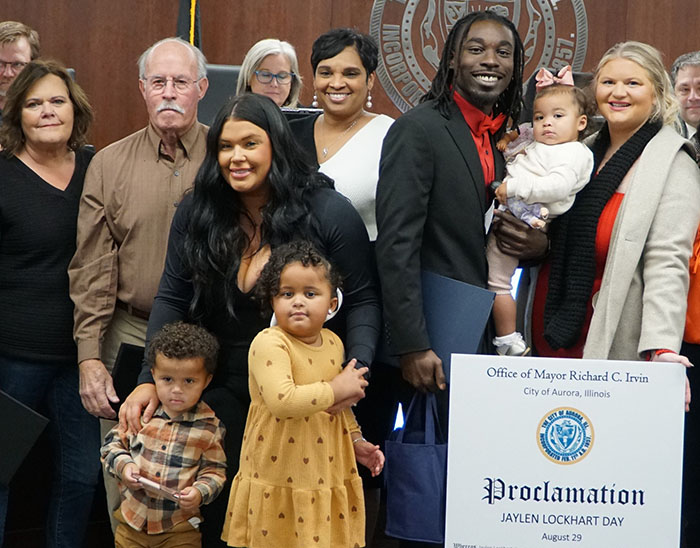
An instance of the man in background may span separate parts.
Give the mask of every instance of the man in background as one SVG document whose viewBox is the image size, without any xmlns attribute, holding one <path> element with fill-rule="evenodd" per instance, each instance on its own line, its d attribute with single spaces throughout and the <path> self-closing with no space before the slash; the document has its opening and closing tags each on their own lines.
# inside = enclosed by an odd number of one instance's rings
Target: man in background
<svg viewBox="0 0 700 548">
<path fill-rule="evenodd" d="M 2 118 L 2 110 L 5 104 L 5 99 L 8 88 L 27 63 L 39 57 L 40 53 L 39 35 L 36 31 L 20 22 L 12 21 L 1 21 L 0 26 L 0 122 Z"/>
<path fill-rule="evenodd" d="M 678 57 L 674 62 L 671 69 L 671 77 L 675 93 L 680 103 L 681 117 L 680 131 L 683 136 L 690 139 L 694 136 L 700 123 L 700 51 L 686 53 Z"/>
</svg>

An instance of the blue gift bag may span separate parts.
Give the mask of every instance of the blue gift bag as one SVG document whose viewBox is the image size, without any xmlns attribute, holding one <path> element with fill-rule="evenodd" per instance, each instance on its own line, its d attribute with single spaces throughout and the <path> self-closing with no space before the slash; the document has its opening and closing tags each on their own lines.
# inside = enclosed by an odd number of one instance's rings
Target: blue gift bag
<svg viewBox="0 0 700 548">
<path fill-rule="evenodd" d="M 441 544 L 444 540 L 447 456 L 447 445 L 440 429 L 435 395 L 416 392 L 405 416 L 404 427 L 395 431 L 385 443 L 386 462 L 384 470 L 387 494 L 387 505 L 386 534 L 400 539 Z"/>
</svg>

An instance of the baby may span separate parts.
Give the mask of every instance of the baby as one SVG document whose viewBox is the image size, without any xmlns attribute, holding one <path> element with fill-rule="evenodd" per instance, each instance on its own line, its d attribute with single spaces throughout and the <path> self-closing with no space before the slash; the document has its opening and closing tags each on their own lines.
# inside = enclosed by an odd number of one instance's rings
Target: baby
<svg viewBox="0 0 700 548">
<path fill-rule="evenodd" d="M 583 91 L 573 85 L 570 69 L 559 72 L 561 78 L 552 83 L 552 76 L 542 68 L 537 76 L 538 85 L 533 107 L 533 141 L 508 160 L 506 178 L 499 184 L 494 184 L 496 197 L 501 204 L 501 209 L 509 209 L 515 215 L 535 228 L 545 228 L 546 221 L 566 212 L 574 202 L 575 196 L 589 180 L 593 169 L 593 154 L 578 138 L 587 125 L 587 99 Z M 516 304 L 511 295 L 511 278 L 518 265 L 517 259 L 498 250 L 494 235 L 490 235 L 487 248 L 487 257 L 489 265 L 489 289 L 496 292 L 493 313 L 496 335 L 493 342 L 499 355 L 525 355 L 529 350 L 521 334 L 516 331 Z M 550 85 L 541 85 L 546 80 Z"/>
</svg>

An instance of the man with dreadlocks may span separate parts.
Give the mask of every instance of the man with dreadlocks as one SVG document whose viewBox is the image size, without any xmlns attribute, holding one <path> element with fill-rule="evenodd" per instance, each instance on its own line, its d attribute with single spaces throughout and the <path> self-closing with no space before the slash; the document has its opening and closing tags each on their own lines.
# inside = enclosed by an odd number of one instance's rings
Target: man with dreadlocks
<svg viewBox="0 0 700 548">
<path fill-rule="evenodd" d="M 421 285 L 421 270 L 426 270 L 481 287 L 486 287 L 488 270 L 485 252 L 488 212 L 493 200 L 489 184 L 504 174 L 504 160 L 494 144 L 505 131 L 506 119 L 518 120 L 521 104 L 521 88 L 524 53 L 521 40 L 513 23 L 492 11 L 471 12 L 457 21 L 447 37 L 437 73 L 429 91 L 418 106 L 401 116 L 390 129 L 384 141 L 381 159 L 376 208 L 379 233 L 376 248 L 388 338 L 392 351 L 399 356 L 403 378 L 417 390 L 437 392 L 441 410 L 441 422 L 447 418 L 446 381 L 441 361 L 431 348 L 424 318 Z M 486 341 L 481 351 L 488 352 Z"/>
</svg>

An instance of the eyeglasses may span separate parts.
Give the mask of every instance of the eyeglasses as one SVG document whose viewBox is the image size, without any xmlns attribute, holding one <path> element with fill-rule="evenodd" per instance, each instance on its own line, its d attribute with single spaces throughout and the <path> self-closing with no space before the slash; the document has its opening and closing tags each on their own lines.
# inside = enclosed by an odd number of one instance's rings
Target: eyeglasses
<svg viewBox="0 0 700 548">
<path fill-rule="evenodd" d="M 257 71 L 257 69 L 254 73 L 258 82 L 262 84 L 266 84 L 271 83 L 273 79 L 276 79 L 278 84 L 282 85 L 290 83 L 296 74 L 284 71 L 276 74 L 266 70 Z"/>
<path fill-rule="evenodd" d="M 21 71 L 28 63 L 26 62 L 22 62 L 16 61 L 12 62 L 0 61 L 0 73 L 4 72 L 6 69 L 10 69 L 10 72 L 15 73 L 15 74 Z"/>
<path fill-rule="evenodd" d="M 143 79 L 150 88 L 154 91 L 160 92 L 166 88 L 168 81 L 171 81 L 175 89 L 180 92 L 188 91 L 192 86 L 199 81 L 183 77 L 172 77 L 152 76 Z"/>
</svg>

